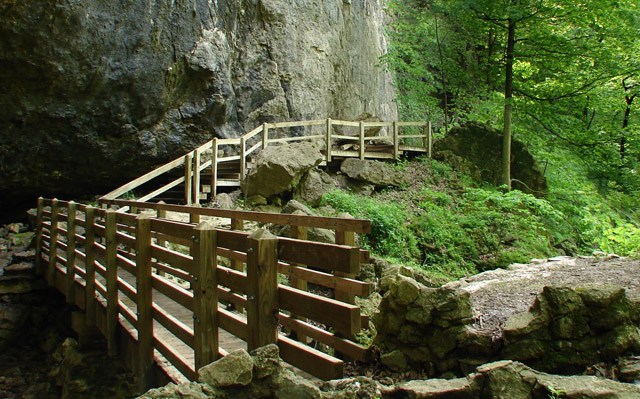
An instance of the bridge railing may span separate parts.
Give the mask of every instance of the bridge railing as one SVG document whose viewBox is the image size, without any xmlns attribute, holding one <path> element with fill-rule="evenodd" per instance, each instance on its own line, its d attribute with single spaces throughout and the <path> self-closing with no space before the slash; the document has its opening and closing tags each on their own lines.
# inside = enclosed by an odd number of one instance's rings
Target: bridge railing
<svg viewBox="0 0 640 399">
<path fill-rule="evenodd" d="M 432 140 L 432 130 L 430 121 L 412 122 L 390 122 L 348 121 L 328 119 L 319 120 L 270 123 L 264 123 L 241 137 L 224 139 L 214 138 L 196 149 L 104 195 L 101 199 L 116 199 L 179 167 L 183 167 L 183 175 L 138 198 L 139 202 L 155 198 L 179 185 L 184 183 L 184 200 L 187 205 L 199 203 L 203 184 L 201 173 L 210 167 L 211 181 L 204 183 L 215 196 L 217 186 L 224 184 L 240 185 L 247 173 L 250 156 L 259 150 L 276 143 L 311 140 L 316 140 L 324 145 L 324 161 L 329 162 L 335 157 L 350 157 L 380 159 L 397 159 L 402 151 L 424 152 L 431 158 Z M 233 182 L 223 179 L 218 179 L 218 166 L 231 162 L 238 162 L 239 182 Z M 274 135 L 274 132 L 285 129 L 296 129 L 298 135 L 293 136 L 286 133 Z M 333 147 L 339 142 L 346 143 L 345 149 Z M 391 130 L 389 135 L 380 135 L 384 128 Z M 305 128 L 310 134 L 301 134 Z M 414 131 L 402 132 L 408 128 Z M 374 143 L 382 143 L 387 145 L 381 146 Z M 205 160 L 205 153 L 210 158 Z M 224 147 L 227 151 L 220 151 Z M 419 129 L 418 134 L 414 130 Z"/>
<path fill-rule="evenodd" d="M 150 384 L 152 364 L 167 362 L 189 379 L 195 379 L 198 368 L 225 354 L 218 345 L 218 328 L 223 329 L 245 341 L 249 350 L 270 343 L 278 343 L 284 360 L 323 379 L 340 378 L 343 371 L 343 360 L 315 349 L 308 344 L 323 344 L 346 357 L 366 361 L 371 353 L 352 338 L 369 323 L 356 305 L 333 298 L 308 292 L 285 283 L 299 279 L 330 287 L 332 291 L 353 295 L 369 295 L 368 283 L 334 275 L 338 272 L 353 276 L 369 253 L 351 245 L 327 244 L 274 236 L 264 230 L 249 233 L 212 227 L 208 222 L 194 223 L 172 221 L 146 213 L 135 215 L 69 202 L 41 198 L 38 202 L 36 246 L 37 250 L 37 269 L 46 276 L 48 282 L 66 295 L 67 301 L 84 310 L 87 325 L 95 326 L 105 335 L 110 354 L 118 352 L 117 329 L 124 328 L 135 343 L 136 372 L 145 388 Z M 293 218 L 300 225 L 321 225 L 317 218 Z M 345 225 L 359 223 L 345 219 Z"/>
</svg>

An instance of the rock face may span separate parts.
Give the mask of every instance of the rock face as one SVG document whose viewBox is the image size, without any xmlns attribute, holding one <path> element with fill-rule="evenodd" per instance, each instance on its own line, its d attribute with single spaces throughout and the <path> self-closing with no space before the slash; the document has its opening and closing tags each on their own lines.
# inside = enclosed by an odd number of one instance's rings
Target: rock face
<svg viewBox="0 0 640 399">
<path fill-rule="evenodd" d="M 255 167 L 247 174 L 243 190 L 247 197 L 257 195 L 267 198 L 290 190 L 293 186 L 298 184 L 303 175 L 322 161 L 323 157 L 319 149 L 309 142 L 303 142 L 287 145 L 271 146 L 261 151 L 257 158 Z"/>
<path fill-rule="evenodd" d="M 375 341 L 382 349 L 381 362 L 393 370 L 421 369 L 431 376 L 451 373 L 462 375 L 472 372 L 476 366 L 498 359 L 509 359 L 521 361 L 538 370 L 565 374 L 582 372 L 589 366 L 599 362 L 609 362 L 626 353 L 640 353 L 640 338 L 637 327 L 640 320 L 640 300 L 627 298 L 624 289 L 613 287 L 600 288 L 591 286 L 577 287 L 545 286 L 528 311 L 513 314 L 507 321 L 500 337 L 493 336 L 475 328 L 469 292 L 449 284 L 439 288 L 429 288 L 402 274 L 389 274 L 381 280 L 381 288 L 386 291 L 374 320 L 378 334 Z"/>
<path fill-rule="evenodd" d="M 387 47 L 382 32 L 382 2 L 378 0 L 293 2 L 280 0 L 238 1 L 189 0 L 178 2 L 142 0 L 134 2 L 108 1 L 56 2 L 37 0 L 28 2 L 4 1 L 0 6 L 0 36 L 12 39 L 0 42 L 0 86 L 5 94 L 0 97 L 0 156 L 3 172 L 0 178 L 1 202 L 43 194 L 66 196 L 102 193 L 213 137 L 235 137 L 262 122 L 322 118 L 354 119 L 365 111 L 386 121 L 397 117 L 390 74 L 375 66 Z"/>
<path fill-rule="evenodd" d="M 407 176 L 401 171 L 394 169 L 387 164 L 383 162 L 368 160 L 362 160 L 354 158 L 347 158 L 342 163 L 340 169 L 343 173 L 353 179 L 372 184 L 377 187 L 400 186 L 407 184 L 408 182 Z"/>
<path fill-rule="evenodd" d="M 475 122 L 470 122 L 463 126 L 454 128 L 442 139 L 434 142 L 435 158 L 444 161 L 452 161 L 452 167 L 464 168 L 465 172 L 475 175 L 492 184 L 497 185 L 499 181 L 502 149 L 502 133 L 488 126 Z M 547 193 L 547 183 L 537 164 L 531 155 L 526 149 L 522 143 L 514 140 L 512 144 L 511 178 L 517 180 L 512 182 L 513 188 L 535 195 Z M 470 162 L 475 168 L 465 165 L 465 161 Z M 456 156 L 461 157 L 461 161 Z"/>
</svg>

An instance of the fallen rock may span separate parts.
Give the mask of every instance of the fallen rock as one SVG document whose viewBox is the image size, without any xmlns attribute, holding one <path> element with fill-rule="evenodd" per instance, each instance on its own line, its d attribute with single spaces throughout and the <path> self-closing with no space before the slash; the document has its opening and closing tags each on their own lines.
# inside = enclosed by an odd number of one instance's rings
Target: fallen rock
<svg viewBox="0 0 640 399">
<path fill-rule="evenodd" d="M 300 180 L 307 171 L 321 163 L 323 156 L 319 148 L 308 142 L 301 142 L 268 147 L 259 153 L 256 162 L 256 166 L 251 169 L 244 182 L 243 191 L 247 196 L 260 195 L 266 198 L 291 190 Z"/>
<path fill-rule="evenodd" d="M 337 188 L 338 184 L 324 171 L 317 169 L 310 169 L 302 178 L 299 185 L 296 186 L 293 192 L 293 198 L 305 202 L 314 207 L 319 207 L 323 194 Z"/>
<path fill-rule="evenodd" d="M 251 383 L 253 376 L 253 370 L 254 364 L 252 358 L 245 350 L 239 349 L 216 361 L 208 365 L 203 367 L 198 370 L 198 381 L 209 385 L 213 387 L 225 387 L 238 385 L 245 386 Z"/>
</svg>

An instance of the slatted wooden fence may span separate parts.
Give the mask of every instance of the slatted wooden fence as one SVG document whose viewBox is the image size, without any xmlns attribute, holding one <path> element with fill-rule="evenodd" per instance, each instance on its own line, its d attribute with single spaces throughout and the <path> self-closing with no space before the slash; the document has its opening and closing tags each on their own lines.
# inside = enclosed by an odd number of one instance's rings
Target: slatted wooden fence
<svg viewBox="0 0 640 399">
<path fill-rule="evenodd" d="M 405 151 L 426 153 L 430 158 L 432 147 L 432 129 L 430 121 L 416 122 L 387 122 L 347 121 L 328 119 L 318 120 L 270 123 L 264 123 L 241 137 L 224 139 L 214 138 L 196 149 L 161 166 L 154 170 L 127 183 L 103 196 L 102 199 L 117 199 L 134 190 L 140 190 L 143 185 L 179 167 L 183 168 L 183 174 L 158 188 L 137 198 L 140 201 L 148 201 L 182 184 L 184 188 L 184 203 L 188 205 L 200 202 L 202 193 L 216 194 L 217 188 L 227 186 L 239 187 L 247 174 L 249 159 L 258 151 L 274 144 L 290 142 L 315 140 L 323 144 L 324 163 L 330 162 L 335 158 L 343 158 L 354 157 L 362 159 L 396 159 Z M 237 163 L 237 177 L 219 177 L 220 168 L 231 163 Z M 367 132 L 377 128 L 391 130 L 388 136 L 373 135 L 369 136 Z M 210 181 L 203 181 L 201 174 L 210 169 Z M 421 129 L 418 133 L 401 131 L 408 128 Z M 341 143 L 348 143 L 345 150 L 337 145 Z M 306 128 L 312 134 L 298 134 Z M 277 130 L 283 132 L 277 136 L 273 135 Z M 285 132 L 294 129 L 296 134 Z M 209 159 L 205 159 L 204 154 L 209 155 Z M 381 146 L 375 143 L 388 143 Z"/>
<path fill-rule="evenodd" d="M 223 329 L 246 342 L 249 350 L 270 343 L 277 343 L 284 360 L 323 379 L 340 378 L 344 361 L 309 346 L 320 343 L 350 358 L 367 361 L 371 353 L 351 338 L 369 324 L 356 305 L 341 300 L 340 296 L 368 295 L 368 284 L 338 274 L 354 275 L 369 254 L 352 245 L 326 244 L 291 238 L 277 237 L 262 229 L 249 233 L 213 227 L 207 222 L 195 223 L 177 222 L 146 213 L 135 215 L 69 202 L 41 198 L 38 202 L 37 231 L 37 269 L 45 275 L 49 284 L 65 294 L 69 303 L 74 303 L 85 311 L 87 325 L 96 325 L 107 339 L 109 353 L 117 353 L 116 331 L 118 324 L 125 325 L 137 344 L 137 373 L 144 388 L 149 386 L 153 363 L 161 356 L 187 378 L 195 379 L 198 368 L 225 354 L 218 344 L 218 329 Z M 366 221 L 344 219 L 274 215 L 274 220 L 296 226 L 326 226 L 332 223 L 342 235 L 368 229 Z M 337 292 L 334 299 L 294 287 L 301 280 L 329 287 Z M 258 216 L 240 212 L 234 215 L 236 220 Z M 288 276 L 292 286 L 277 282 L 280 275 Z M 173 206 L 155 208 L 158 213 L 174 210 Z M 196 208 L 205 216 L 211 210 Z M 225 308 L 219 301 L 235 306 Z"/>
</svg>

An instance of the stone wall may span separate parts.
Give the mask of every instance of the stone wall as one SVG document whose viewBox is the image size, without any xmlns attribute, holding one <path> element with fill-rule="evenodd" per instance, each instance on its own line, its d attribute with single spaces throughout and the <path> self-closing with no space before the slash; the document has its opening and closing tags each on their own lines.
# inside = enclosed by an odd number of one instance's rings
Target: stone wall
<svg viewBox="0 0 640 399">
<path fill-rule="evenodd" d="M 476 366 L 498 359 L 508 359 L 521 361 L 538 370 L 566 374 L 583 371 L 586 367 L 602 361 L 611 361 L 623 354 L 640 352 L 640 338 L 638 331 L 640 320 L 640 301 L 628 299 L 623 288 L 565 287 L 545 286 L 528 311 L 512 315 L 507 321 L 501 336 L 491 336 L 475 328 L 469 292 L 451 287 L 429 288 L 404 275 L 388 275 L 381 280 L 381 287 L 385 293 L 374 321 L 378 334 L 375 340 L 382 350 L 381 362 L 394 370 L 421 369 L 431 376 L 448 375 L 464 375 L 474 370 Z"/>
</svg>

